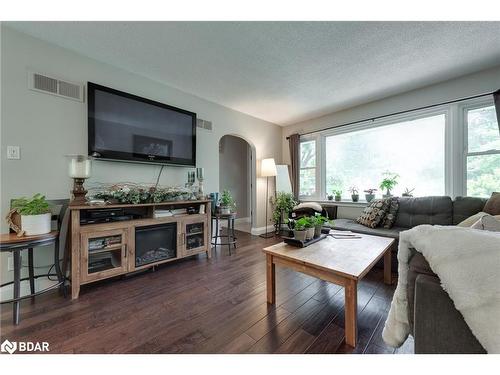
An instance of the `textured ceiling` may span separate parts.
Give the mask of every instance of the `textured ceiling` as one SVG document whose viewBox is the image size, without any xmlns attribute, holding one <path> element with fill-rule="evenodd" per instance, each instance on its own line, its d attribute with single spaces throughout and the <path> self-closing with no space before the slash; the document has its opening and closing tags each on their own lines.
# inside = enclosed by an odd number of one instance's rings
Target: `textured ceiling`
<svg viewBox="0 0 500 375">
<path fill-rule="evenodd" d="M 145 76 L 225 106 L 280 125 L 286 125 L 463 75 L 500 64 L 500 22 L 241 22 L 6 22 L 10 27 L 99 60 Z"/>
</svg>

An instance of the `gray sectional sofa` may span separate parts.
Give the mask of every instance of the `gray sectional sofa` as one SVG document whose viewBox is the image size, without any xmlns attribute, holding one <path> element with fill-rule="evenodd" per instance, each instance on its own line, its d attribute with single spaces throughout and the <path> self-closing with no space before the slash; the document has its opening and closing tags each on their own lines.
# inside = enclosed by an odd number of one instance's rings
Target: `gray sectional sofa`
<svg viewBox="0 0 500 375">
<path fill-rule="evenodd" d="M 441 287 L 439 278 L 431 269 L 428 263 L 420 253 L 413 251 L 409 263 L 408 284 L 409 317 L 411 330 L 415 343 L 415 353 L 437 354 L 448 353 L 485 353 L 484 349 L 477 340 L 465 322 L 460 312 L 455 309 L 453 302 L 445 291 Z M 400 232 L 422 224 L 445 225 L 455 225 L 467 218 L 483 210 L 487 199 L 468 197 L 458 197 L 454 200 L 446 196 L 415 198 L 401 198 L 395 224 L 392 229 L 376 228 L 369 228 L 348 219 L 336 219 L 332 228 L 339 230 L 350 230 L 354 232 L 377 235 L 399 239 Z M 393 269 L 397 269 L 397 243 L 393 248 Z"/>
</svg>

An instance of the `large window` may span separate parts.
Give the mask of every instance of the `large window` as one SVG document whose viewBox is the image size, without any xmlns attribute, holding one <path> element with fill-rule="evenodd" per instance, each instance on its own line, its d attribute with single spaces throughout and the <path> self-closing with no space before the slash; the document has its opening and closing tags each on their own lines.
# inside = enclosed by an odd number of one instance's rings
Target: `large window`
<svg viewBox="0 0 500 375">
<path fill-rule="evenodd" d="M 500 135 L 494 106 L 484 106 L 466 110 L 466 123 L 467 141 L 466 164 L 466 195 L 488 197 L 492 191 L 498 191 L 500 187 Z"/>
<path fill-rule="evenodd" d="M 300 196 L 311 197 L 316 195 L 316 142 L 313 140 L 309 141 L 304 141 L 300 143 Z"/>
<path fill-rule="evenodd" d="M 300 194 L 303 199 L 323 200 L 335 190 L 341 190 L 343 201 L 350 201 L 350 187 L 356 187 L 363 202 L 365 189 L 376 188 L 378 198 L 385 192 L 380 191 L 379 186 L 386 172 L 399 175 L 398 183 L 391 193 L 400 197 L 408 188 L 414 196 L 447 195 L 454 197 L 463 195 L 487 197 L 500 189 L 500 138 L 495 109 L 492 97 L 482 97 L 429 109 L 319 132 L 301 138 Z"/>
<path fill-rule="evenodd" d="M 399 175 L 398 184 L 391 193 L 401 196 L 405 188 L 414 189 L 414 195 L 443 195 L 445 191 L 445 129 L 446 117 L 443 113 L 435 116 L 383 126 L 336 135 L 327 136 L 325 140 L 326 178 L 326 193 L 330 194 L 334 190 L 342 190 L 344 199 L 350 197 L 349 188 L 354 187 L 361 191 L 371 188 L 378 189 L 384 174 L 388 172 Z"/>
</svg>

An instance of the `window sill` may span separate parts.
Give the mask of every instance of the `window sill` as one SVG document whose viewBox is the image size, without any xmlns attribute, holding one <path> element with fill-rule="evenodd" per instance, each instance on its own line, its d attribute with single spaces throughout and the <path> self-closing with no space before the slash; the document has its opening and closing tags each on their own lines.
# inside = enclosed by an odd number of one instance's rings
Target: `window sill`
<svg viewBox="0 0 500 375">
<path fill-rule="evenodd" d="M 363 200 L 363 201 L 354 202 L 351 200 L 343 200 L 339 201 L 329 200 L 304 199 L 301 199 L 301 202 L 316 202 L 320 204 L 339 206 L 350 207 L 366 207 L 368 204 L 368 202 Z"/>
</svg>

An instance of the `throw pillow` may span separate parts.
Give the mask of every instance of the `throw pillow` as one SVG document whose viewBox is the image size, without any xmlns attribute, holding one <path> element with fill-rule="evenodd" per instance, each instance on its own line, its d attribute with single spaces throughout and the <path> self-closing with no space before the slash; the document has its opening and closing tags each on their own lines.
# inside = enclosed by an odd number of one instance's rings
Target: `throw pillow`
<svg viewBox="0 0 500 375">
<path fill-rule="evenodd" d="M 483 209 L 483 212 L 485 212 L 491 215 L 500 215 L 500 192 L 493 192 L 491 196 L 487 201 Z"/>
<path fill-rule="evenodd" d="M 389 203 L 388 204 L 388 208 L 382 224 L 382 225 L 385 229 L 389 229 L 393 227 L 394 223 L 396 220 L 397 213 L 399 208 L 399 198 L 395 197 L 391 198 L 388 198 Z"/>
<path fill-rule="evenodd" d="M 317 212 L 319 212 L 321 213 L 323 209 L 321 205 L 319 203 L 315 202 L 304 202 L 299 204 L 293 208 L 293 211 L 296 211 L 306 209 L 311 209 Z"/>
<path fill-rule="evenodd" d="M 357 223 L 368 227 L 373 228 L 377 227 L 383 220 L 386 214 L 389 203 L 388 199 L 376 199 L 371 202 L 364 210 L 362 214 L 356 219 Z"/>
<path fill-rule="evenodd" d="M 482 217 L 488 215 L 490 215 L 485 212 L 479 212 L 469 217 L 458 224 L 456 225 L 459 227 L 470 227 L 475 223 Z"/>
<path fill-rule="evenodd" d="M 495 217 L 490 215 L 486 215 L 486 216 L 481 217 L 476 223 L 471 226 L 472 229 L 476 229 L 489 231 L 496 232 L 500 232 L 500 221 L 495 218 Z"/>
</svg>

